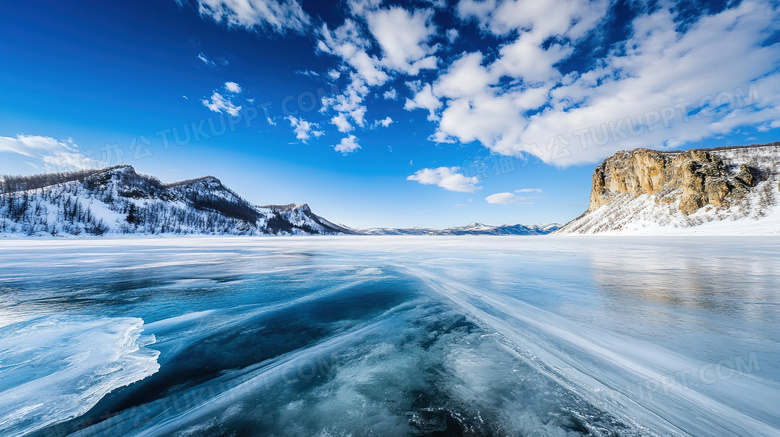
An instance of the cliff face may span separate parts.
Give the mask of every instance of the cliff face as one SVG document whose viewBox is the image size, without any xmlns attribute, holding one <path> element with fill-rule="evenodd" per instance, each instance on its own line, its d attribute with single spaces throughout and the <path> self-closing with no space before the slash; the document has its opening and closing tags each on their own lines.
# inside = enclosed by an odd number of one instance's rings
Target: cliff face
<svg viewBox="0 0 780 437">
<path fill-rule="evenodd" d="M 732 202 L 743 198 L 754 184 L 758 170 L 742 164 L 735 168 L 716 155 L 705 150 L 691 150 L 680 153 L 667 153 L 644 149 L 638 149 L 627 152 L 619 152 L 606 160 L 594 170 L 589 212 L 594 211 L 612 200 L 616 194 L 627 193 L 636 196 L 643 194 L 660 195 L 663 202 L 672 203 L 677 200 L 680 211 L 685 214 L 691 214 L 706 205 L 728 207 Z"/>
<path fill-rule="evenodd" d="M 780 201 L 778 183 L 780 179 L 780 142 L 766 145 L 692 150 L 680 152 L 662 152 L 646 149 L 619 152 L 604 161 L 594 170 L 589 208 L 583 215 L 563 227 L 558 233 L 593 233 L 646 228 L 654 226 L 689 227 L 716 220 L 765 217 Z"/>
</svg>

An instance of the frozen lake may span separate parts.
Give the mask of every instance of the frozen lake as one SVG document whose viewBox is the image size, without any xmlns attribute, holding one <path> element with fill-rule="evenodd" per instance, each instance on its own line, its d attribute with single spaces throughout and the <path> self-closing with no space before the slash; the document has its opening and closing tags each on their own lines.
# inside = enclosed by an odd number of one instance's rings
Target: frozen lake
<svg viewBox="0 0 780 437">
<path fill-rule="evenodd" d="M 161 436 L 513 436 L 780 435 L 780 238 L 332 237 L 293 238 L 189 238 L 65 240 L 0 240 L 0 435 Z"/>
</svg>

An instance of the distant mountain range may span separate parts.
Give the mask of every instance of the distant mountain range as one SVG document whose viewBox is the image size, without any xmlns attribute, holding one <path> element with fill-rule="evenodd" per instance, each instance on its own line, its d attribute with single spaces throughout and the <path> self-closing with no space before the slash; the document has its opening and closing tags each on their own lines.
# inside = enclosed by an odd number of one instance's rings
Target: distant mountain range
<svg viewBox="0 0 780 437">
<path fill-rule="evenodd" d="M 553 232 L 561 226 L 557 224 L 539 225 L 510 225 L 494 226 L 477 223 L 472 223 L 466 226 L 441 229 L 419 228 L 372 228 L 357 230 L 358 233 L 366 235 L 545 235 Z"/>
<path fill-rule="evenodd" d="M 562 227 L 555 234 L 681 235 L 696 234 L 725 235 L 763 235 L 780 234 L 780 143 L 771 144 L 678 151 L 657 151 L 646 149 L 619 152 L 605 160 L 594 170 L 589 209 L 580 216 Z"/>
<path fill-rule="evenodd" d="M 154 235 L 158 234 L 257 235 L 542 235 L 554 231 L 559 225 L 533 226 L 516 225 L 490 226 L 474 223 L 467 226 L 442 230 L 428 229 L 394 229 L 386 228 L 354 229 L 333 223 L 313 213 L 308 204 L 268 205 L 253 205 L 222 184 L 220 180 L 212 176 L 166 184 L 154 177 L 137 173 L 132 166 L 125 165 L 99 170 L 87 170 L 65 173 L 53 173 L 28 176 L 0 176 L 0 234 L 69 236 L 78 235 L 139 234 Z"/>
</svg>

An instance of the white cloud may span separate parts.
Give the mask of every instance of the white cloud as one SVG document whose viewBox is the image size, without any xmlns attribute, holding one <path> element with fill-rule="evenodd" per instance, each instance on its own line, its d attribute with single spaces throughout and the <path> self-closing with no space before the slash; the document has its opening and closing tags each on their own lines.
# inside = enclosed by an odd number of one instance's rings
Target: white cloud
<svg viewBox="0 0 780 437">
<path fill-rule="evenodd" d="M 347 114 L 343 113 L 339 113 L 331 119 L 331 123 L 336 126 L 338 131 L 344 133 L 351 132 L 354 128 L 351 123 L 347 119 Z"/>
<path fill-rule="evenodd" d="M 428 120 L 439 120 L 438 128 L 430 139 L 442 143 L 478 141 L 495 152 L 507 154 L 519 154 L 522 149 L 524 129 L 529 125 L 525 113 L 530 110 L 536 110 L 548 102 L 550 91 L 561 75 L 553 65 L 572 54 L 572 46 L 548 43 L 549 37 L 567 37 L 562 39 L 570 41 L 582 37 L 595 26 L 606 10 L 606 3 L 601 0 L 588 5 L 572 0 L 553 0 L 549 2 L 480 1 L 462 0 L 458 6 L 458 12 L 462 19 L 476 19 L 482 28 L 500 37 L 508 35 L 514 39 L 500 46 L 498 56 L 491 62 L 487 62 L 481 52 L 464 53 L 447 68 L 430 87 L 426 83 L 412 100 L 407 100 L 406 110 L 419 108 L 429 110 Z"/>
<path fill-rule="evenodd" d="M 292 116 L 285 117 L 294 129 L 297 139 L 305 143 L 312 137 L 319 137 L 325 134 L 323 131 L 317 130 L 318 124 L 309 122 Z"/>
<path fill-rule="evenodd" d="M 766 45 L 767 37 L 777 31 L 780 10 L 768 3 L 748 0 L 714 15 L 704 15 L 684 30 L 679 30 L 675 12 L 667 5 L 639 15 L 631 24 L 631 37 L 613 45 L 611 51 L 586 70 L 561 74 L 558 63 L 570 57 L 576 44 L 598 27 L 608 6 L 605 1 L 583 2 L 571 0 L 552 0 L 548 2 L 484 1 L 462 0 L 457 7 L 460 18 L 476 21 L 486 31 L 507 42 L 501 45 L 495 58 L 487 59 L 479 52 L 467 53 L 458 58 L 432 84 L 417 85 L 415 98 L 406 100 L 405 109 L 426 109 L 430 120 L 439 121 L 431 139 L 438 142 L 479 142 L 493 152 L 510 155 L 534 154 L 548 163 L 561 166 L 595 162 L 621 149 L 640 147 L 666 148 L 730 133 L 744 125 L 764 127 L 780 118 L 780 95 L 772 91 L 780 88 L 780 43 Z M 703 108 L 699 116 L 690 115 Z"/>
<path fill-rule="evenodd" d="M 437 41 L 446 46 L 461 37 L 456 25 L 436 26 L 434 8 L 447 6 L 443 0 L 424 0 L 413 6 L 388 6 L 380 0 L 346 0 L 348 18 L 335 27 L 324 24 L 315 31 L 318 52 L 334 56 L 339 64 L 327 72 L 333 82 L 347 75 L 343 94 L 324 98 L 322 111 L 339 131 L 346 134 L 377 126 L 366 121 L 368 96 L 395 80 L 412 81 L 412 97 L 404 101 L 405 110 L 424 109 L 436 126 L 429 138 L 438 143 L 478 142 L 495 153 L 519 156 L 530 153 L 551 164 L 564 166 L 597 161 L 617 150 L 636 147 L 667 148 L 728 134 L 747 124 L 761 130 L 775 129 L 780 118 L 780 96 L 774 90 L 780 89 L 780 43 L 772 43 L 780 21 L 780 8 L 772 2 L 745 0 L 717 14 L 704 14 L 682 30 L 678 14 L 669 2 L 650 8 L 631 4 L 638 16 L 627 24 L 628 40 L 612 43 L 600 59 L 566 62 L 585 39 L 602 44 L 608 9 L 614 4 L 607 0 L 555 0 L 537 1 L 497 0 L 458 0 L 453 11 L 465 26 L 476 24 L 491 43 L 491 50 L 466 52 L 443 64 Z M 200 12 L 230 25 L 271 29 L 278 32 L 306 30 L 312 21 L 300 7 L 301 0 L 199 0 Z M 241 108 L 217 93 L 204 105 L 218 112 Z M 380 95 L 387 100 L 398 99 L 398 92 L 392 87 Z M 719 105 L 715 100 L 722 97 L 738 105 Z M 687 116 L 699 107 L 705 108 L 700 117 Z M 202 52 L 199 57 L 205 64 L 214 65 Z M 413 77 L 426 69 L 423 82 Z M 741 94 L 747 94 L 747 104 L 740 105 Z M 369 114 L 372 121 L 385 115 Z"/>
<path fill-rule="evenodd" d="M 439 77 L 434 84 L 416 85 L 419 90 L 412 101 L 407 99 L 405 110 L 421 108 L 429 111 L 428 120 L 440 120 L 437 131 L 430 137 L 433 141 L 441 143 L 452 143 L 458 141 L 465 143 L 477 140 L 486 145 L 493 145 L 496 138 L 506 139 L 500 150 L 511 153 L 514 149 L 509 141 L 515 139 L 526 123 L 522 117 L 523 112 L 539 107 L 546 102 L 548 88 L 528 88 L 511 92 L 505 92 L 496 85 L 501 76 L 485 65 L 483 56 L 479 51 L 463 55 L 454 61 L 444 74 Z M 499 149 L 491 146 L 495 152 Z M 415 83 L 410 86 L 415 90 Z"/>
<path fill-rule="evenodd" d="M 576 0 L 516 1 L 510 0 L 497 2 L 493 0 L 480 1 L 470 0 L 461 0 L 458 6 L 458 15 L 464 19 L 475 19 L 482 28 L 498 36 L 510 34 L 519 30 L 532 36 L 536 42 L 541 43 L 551 36 L 560 35 L 576 40 L 584 36 L 597 25 L 607 12 L 609 1 L 605 0 L 586 1 Z"/>
<path fill-rule="evenodd" d="M 425 2 L 438 9 L 445 8 L 447 5 L 447 0 L 422 0 Z"/>
<path fill-rule="evenodd" d="M 487 89 L 497 78 L 482 66 L 483 56 L 479 51 L 474 53 L 465 54 L 450 65 L 446 73 L 439 77 L 435 85 L 435 94 L 440 97 L 444 97 L 452 99 L 463 97 L 474 97 L 489 90 Z"/>
<path fill-rule="evenodd" d="M 9 152 L 19 154 L 30 157 L 36 157 L 42 153 L 50 153 L 63 150 L 72 150 L 72 146 L 62 141 L 49 137 L 26 135 L 17 135 L 17 138 L 7 137 L 0 137 L 0 152 Z"/>
<path fill-rule="evenodd" d="M 355 126 L 365 128 L 364 118 L 367 111 L 365 100 L 372 88 L 382 86 L 397 75 L 417 75 L 421 70 L 437 68 L 438 59 L 435 55 L 439 45 L 430 46 L 429 42 L 436 32 L 436 26 L 432 23 L 433 9 L 410 10 L 400 7 L 380 8 L 381 0 L 349 0 L 348 5 L 352 15 L 332 31 L 325 23 L 320 29 L 317 51 L 337 56 L 341 62 L 339 70 L 349 74 L 349 83 L 342 94 L 323 99 L 323 112 L 334 111 L 331 121 L 340 132 L 352 132 Z M 393 100 L 397 99 L 397 92 L 392 88 L 383 94 L 384 99 Z M 335 80 L 340 77 L 340 73 L 330 77 Z"/>
<path fill-rule="evenodd" d="M 572 54 L 574 47 L 554 44 L 544 50 L 530 34 L 524 34 L 514 42 L 501 47 L 499 57 L 492 66 L 493 73 L 499 76 L 506 76 L 516 78 L 521 78 L 525 81 L 533 83 L 544 82 L 559 78 L 560 74 L 554 65 Z"/>
<path fill-rule="evenodd" d="M 209 60 L 202 52 L 198 54 L 198 59 L 202 61 L 205 64 L 212 67 L 216 64 L 214 62 L 210 60 Z"/>
<path fill-rule="evenodd" d="M 242 89 L 236 82 L 226 82 L 225 85 L 225 89 L 230 92 L 238 94 L 239 93 L 241 93 Z"/>
<path fill-rule="evenodd" d="M 383 0 L 348 0 L 349 6 L 350 11 L 356 16 L 361 16 L 365 15 L 369 11 L 375 10 L 379 7 Z"/>
<path fill-rule="evenodd" d="M 552 92 L 552 108 L 530 118 L 521 136 L 523 142 L 544 147 L 557 135 L 561 136 L 557 146 L 570 144 L 569 150 L 558 156 L 551 150 L 537 154 L 546 161 L 564 165 L 595 161 L 620 149 L 639 147 L 660 148 L 679 145 L 730 132 L 741 125 L 752 125 L 776 119 L 780 116 L 780 96 L 769 93 L 780 85 L 780 76 L 777 72 L 780 59 L 780 45 L 761 46 L 768 29 L 776 28 L 779 13 L 767 5 L 746 1 L 739 6 L 716 15 L 703 17 L 684 34 L 677 33 L 673 15 L 665 8 L 634 21 L 634 36 L 624 43 L 625 54 L 613 54 L 605 62 L 606 67 L 573 77 L 571 83 L 558 88 Z M 752 84 L 758 92 L 751 104 L 741 108 L 726 104 L 722 109 L 710 108 L 705 117 L 688 117 L 686 113 L 720 95 L 733 102 L 738 96 L 734 89 L 749 95 Z"/>
<path fill-rule="evenodd" d="M 540 193 L 544 190 L 537 188 L 526 188 L 524 189 L 520 189 L 513 191 L 516 193 L 531 193 L 533 192 Z"/>
<path fill-rule="evenodd" d="M 520 116 L 519 111 L 511 95 L 486 95 L 471 98 L 463 98 L 451 101 L 442 113 L 437 134 L 444 138 L 450 139 L 454 138 L 463 143 L 468 143 L 476 140 L 489 147 L 496 152 L 506 152 L 506 149 L 513 146 L 525 124 Z"/>
<path fill-rule="evenodd" d="M 61 171 L 73 168 L 82 169 L 103 167 L 102 163 L 83 154 L 72 140 L 59 140 L 49 137 L 30 135 L 17 135 L 17 137 L 0 137 L 0 152 L 13 153 L 41 160 L 47 170 L 56 171 Z"/>
<path fill-rule="evenodd" d="M 452 28 L 453 29 L 448 29 L 446 32 L 446 36 L 449 43 L 453 43 L 458 37 L 460 32 L 456 29 Z"/>
<path fill-rule="evenodd" d="M 349 18 L 342 25 L 331 31 L 325 23 L 320 30 L 321 38 L 318 43 L 318 50 L 339 57 L 343 63 L 342 68 L 347 71 L 351 70 L 349 83 L 343 93 L 333 97 L 323 98 L 323 104 L 322 111 L 334 110 L 336 114 L 331 120 L 338 130 L 345 133 L 353 130 L 353 124 L 364 127 L 364 116 L 367 111 L 364 101 L 369 92 L 369 86 L 381 86 L 391 78 L 383 70 L 377 57 L 368 55 L 367 51 L 371 45 L 371 41 L 361 33 L 361 29 L 357 22 Z M 340 77 L 341 73 L 331 69 Z"/>
<path fill-rule="evenodd" d="M 380 126 L 383 127 L 388 127 L 394 122 L 392 118 L 388 116 L 385 118 L 380 120 L 376 120 L 371 127 L 375 128 Z"/>
<path fill-rule="evenodd" d="M 460 173 L 458 167 L 440 167 L 438 168 L 427 168 L 417 171 L 414 175 L 408 176 L 406 180 L 415 181 L 425 185 L 435 185 L 450 191 L 463 192 L 474 192 L 482 187 L 475 186 L 479 183 L 478 177 L 467 177 Z"/>
<path fill-rule="evenodd" d="M 376 86 L 384 84 L 390 77 L 381 69 L 380 62 L 375 56 L 370 56 L 367 52 L 371 44 L 370 40 L 363 35 L 358 24 L 353 19 L 348 19 L 332 32 L 325 23 L 320 30 L 321 38 L 317 46 L 320 51 L 337 56 L 344 62 L 355 70 L 359 79 L 367 85 Z"/>
<path fill-rule="evenodd" d="M 346 133 L 353 129 L 353 123 L 361 127 L 365 127 L 364 119 L 367 108 L 363 103 L 364 99 L 368 92 L 368 88 L 358 75 L 352 74 L 352 81 L 343 93 L 334 97 L 326 98 L 322 99 L 322 112 L 332 109 L 336 111 L 337 115 L 332 118 L 331 122 L 342 132 Z"/>
<path fill-rule="evenodd" d="M 312 70 L 300 70 L 296 71 L 296 74 L 312 78 L 320 77 L 319 73 L 316 72 Z"/>
<path fill-rule="evenodd" d="M 442 107 L 443 103 L 437 97 L 433 95 L 431 84 L 425 84 L 417 91 L 413 99 L 406 99 L 404 109 L 408 110 L 419 109 L 425 109 L 429 111 L 428 120 L 438 120 L 439 117 L 436 114 L 436 110 Z"/>
<path fill-rule="evenodd" d="M 58 171 L 72 168 L 79 169 L 93 169 L 103 167 L 103 163 L 88 157 L 77 151 L 59 151 L 42 157 L 41 158 L 44 163 L 44 168 L 48 171 Z"/>
<path fill-rule="evenodd" d="M 361 148 L 357 142 L 357 138 L 353 135 L 349 135 L 349 136 L 342 139 L 338 145 L 334 146 L 335 151 L 340 152 L 345 155 L 355 151 Z"/>
<path fill-rule="evenodd" d="M 220 113 L 225 112 L 235 117 L 238 116 L 239 112 L 242 108 L 242 106 L 236 106 L 230 99 L 223 97 L 219 92 L 214 92 L 210 99 L 206 99 L 202 100 L 203 105 L 214 112 Z"/>
<path fill-rule="evenodd" d="M 431 56 L 437 49 L 426 44 L 437 30 L 431 22 L 433 15 L 433 11 L 428 9 L 417 10 L 412 12 L 400 7 L 393 7 L 388 9 L 380 9 L 366 13 L 366 19 L 369 29 L 381 48 L 383 56 L 380 64 L 391 70 L 413 75 L 417 75 L 421 69 L 435 69 L 438 60 L 435 56 Z"/>
<path fill-rule="evenodd" d="M 301 33 L 308 27 L 311 21 L 309 16 L 304 12 L 297 0 L 198 0 L 200 15 L 209 16 L 217 22 L 225 22 L 229 25 L 250 28 L 258 27 L 280 33 L 290 31 Z"/>
<path fill-rule="evenodd" d="M 474 19 L 480 23 L 483 28 L 487 26 L 490 18 L 491 12 L 495 10 L 497 5 L 496 0 L 485 0 L 481 1 L 469 0 L 460 0 L 457 6 L 457 11 L 460 18 L 465 20 Z"/>
<path fill-rule="evenodd" d="M 528 204 L 532 203 L 529 198 L 516 196 L 517 195 L 507 192 L 503 192 L 490 195 L 485 198 L 486 201 L 491 204 L 500 204 L 504 205 L 513 204 Z"/>
</svg>

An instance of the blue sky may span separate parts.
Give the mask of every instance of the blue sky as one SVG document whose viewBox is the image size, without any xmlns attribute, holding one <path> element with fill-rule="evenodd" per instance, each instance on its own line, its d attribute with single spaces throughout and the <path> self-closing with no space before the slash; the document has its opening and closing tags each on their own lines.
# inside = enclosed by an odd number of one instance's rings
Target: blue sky
<svg viewBox="0 0 780 437">
<path fill-rule="evenodd" d="M 305 202 L 325 218 L 351 226 L 456 226 L 475 221 L 492 224 L 567 222 L 587 208 L 593 166 L 614 152 L 637 147 L 680 149 L 777 141 L 780 124 L 780 11 L 775 1 L 709 2 L 445 0 L 394 2 L 374 0 L 147 0 L 106 2 L 33 0 L 5 4 L 0 22 L 0 174 L 23 174 L 125 163 L 168 182 L 212 174 L 246 198 L 258 204 Z"/>
</svg>

